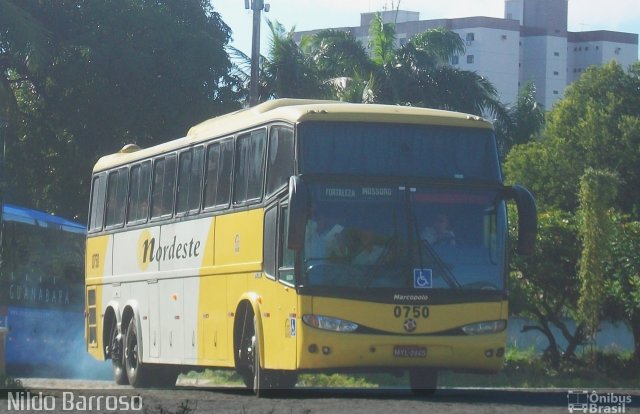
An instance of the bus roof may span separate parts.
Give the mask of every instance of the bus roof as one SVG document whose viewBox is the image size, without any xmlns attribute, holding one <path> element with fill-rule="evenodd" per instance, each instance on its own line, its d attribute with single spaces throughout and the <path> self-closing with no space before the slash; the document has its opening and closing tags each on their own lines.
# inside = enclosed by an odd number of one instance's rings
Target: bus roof
<svg viewBox="0 0 640 414">
<path fill-rule="evenodd" d="M 23 223 L 45 228 L 49 227 L 54 228 L 58 228 L 64 231 L 75 233 L 84 234 L 86 231 L 86 226 L 79 223 L 40 211 L 30 209 L 10 204 L 4 204 L 2 207 L 2 220 Z"/>
<path fill-rule="evenodd" d="M 188 131 L 187 136 L 145 149 L 129 144 L 117 153 L 101 157 L 94 167 L 94 172 L 100 171 L 173 150 L 213 138 L 226 136 L 242 130 L 265 124 L 274 121 L 282 121 L 294 124 L 307 121 L 368 122 L 409 124 L 440 125 L 493 129 L 492 124 L 481 117 L 456 112 L 414 107 L 372 104 L 355 104 L 336 101 L 299 99 L 276 99 L 250 108 L 244 109 L 210 119 L 194 126 Z"/>
</svg>

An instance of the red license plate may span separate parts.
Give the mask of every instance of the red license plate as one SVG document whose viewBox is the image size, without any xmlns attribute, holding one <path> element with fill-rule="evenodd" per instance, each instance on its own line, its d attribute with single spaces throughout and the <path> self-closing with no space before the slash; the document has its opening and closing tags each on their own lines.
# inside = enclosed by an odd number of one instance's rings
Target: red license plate
<svg viewBox="0 0 640 414">
<path fill-rule="evenodd" d="M 427 351 L 426 347 L 416 346 L 394 346 L 393 351 L 393 356 L 403 358 L 425 358 L 427 355 Z"/>
</svg>

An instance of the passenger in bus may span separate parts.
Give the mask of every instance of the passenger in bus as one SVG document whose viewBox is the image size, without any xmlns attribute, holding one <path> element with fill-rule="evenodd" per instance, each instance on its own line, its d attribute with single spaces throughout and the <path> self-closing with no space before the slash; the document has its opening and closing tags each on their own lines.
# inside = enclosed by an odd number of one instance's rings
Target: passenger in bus
<svg viewBox="0 0 640 414">
<path fill-rule="evenodd" d="M 340 248 L 340 235 L 345 228 L 335 221 L 324 215 L 319 215 L 314 218 L 310 219 L 307 223 L 305 235 L 305 259 L 328 259 L 333 257 L 340 256 L 343 249 Z"/>
<path fill-rule="evenodd" d="M 430 245 L 451 246 L 456 245 L 456 237 L 451 227 L 449 218 L 446 214 L 442 213 L 435 216 L 432 226 L 426 227 L 421 234 L 421 239 L 427 241 Z"/>
<path fill-rule="evenodd" d="M 360 238 L 360 246 L 352 261 L 353 264 L 362 265 L 367 265 L 378 264 L 384 253 L 384 247 L 380 245 L 379 240 L 373 231 L 367 229 L 359 232 Z"/>
</svg>

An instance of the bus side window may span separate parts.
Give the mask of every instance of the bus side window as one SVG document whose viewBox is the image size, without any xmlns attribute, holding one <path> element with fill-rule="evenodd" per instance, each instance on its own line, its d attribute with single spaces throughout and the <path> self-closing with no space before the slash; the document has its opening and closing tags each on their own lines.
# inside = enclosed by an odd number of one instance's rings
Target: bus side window
<svg viewBox="0 0 640 414">
<path fill-rule="evenodd" d="M 154 164 L 153 181 L 151 206 L 152 212 L 151 217 L 156 218 L 164 216 L 170 216 L 173 210 L 174 190 L 175 186 L 176 166 L 176 156 L 173 154 L 163 158 L 157 159 Z"/>
<path fill-rule="evenodd" d="M 102 229 L 104 217 L 105 190 L 106 178 L 103 174 L 93 177 L 92 186 L 89 227 L 89 231 L 98 231 Z"/>
<path fill-rule="evenodd" d="M 216 197 L 216 206 L 228 206 L 229 204 L 231 192 L 231 179 L 233 167 L 234 153 L 233 139 L 228 139 L 228 140 L 221 142 L 221 147 L 219 168 L 217 181 L 218 185 Z"/>
<path fill-rule="evenodd" d="M 177 192 L 176 213 L 185 213 L 191 211 L 198 211 L 200 204 L 201 183 L 202 173 L 203 151 L 202 146 L 197 148 L 188 150 L 180 153 L 178 165 L 178 185 Z"/>
<path fill-rule="evenodd" d="M 176 210 L 176 214 L 188 212 L 189 208 L 188 203 L 190 174 L 193 155 L 193 148 L 180 153 L 178 161 L 178 180 L 177 191 Z"/>
<path fill-rule="evenodd" d="M 216 196 L 218 172 L 219 168 L 220 150 L 220 143 L 216 142 L 207 147 L 205 174 L 205 179 L 203 200 L 203 207 L 206 208 L 214 207 L 216 202 Z"/>
<path fill-rule="evenodd" d="M 201 201 L 201 191 L 203 170 L 204 152 L 204 148 L 201 146 L 194 149 L 193 159 L 191 165 L 188 202 L 188 207 L 190 211 L 195 211 L 199 210 Z"/>
<path fill-rule="evenodd" d="M 130 188 L 127 223 L 145 222 L 148 214 L 149 181 L 150 179 L 150 162 L 146 160 L 146 162 L 132 166 L 130 176 Z"/>
<path fill-rule="evenodd" d="M 250 134 L 238 136 L 237 141 L 235 159 L 234 177 L 233 200 L 233 205 L 240 204 L 247 199 L 247 166 L 249 157 L 250 139 Z"/>
<path fill-rule="evenodd" d="M 260 129 L 247 134 L 241 135 L 237 138 L 236 162 L 234 174 L 233 205 L 242 204 L 249 201 L 255 201 L 260 199 L 262 195 L 262 190 L 264 163 L 264 154 L 266 137 L 266 133 L 265 129 Z"/>
<path fill-rule="evenodd" d="M 176 202 L 176 213 L 185 213 L 191 211 L 197 211 L 200 207 L 200 187 L 202 179 L 202 169 L 203 147 L 198 147 L 181 152 L 178 161 L 178 198 Z"/>
<path fill-rule="evenodd" d="M 128 179 L 128 171 L 126 167 L 109 173 L 108 177 L 107 192 L 106 220 L 105 225 L 108 227 L 119 226 L 123 224 L 125 216 Z"/>
<path fill-rule="evenodd" d="M 278 237 L 277 233 L 278 227 L 277 223 L 278 213 L 277 203 L 271 207 L 265 212 L 264 231 L 263 259 L 264 267 L 264 271 L 267 277 L 274 279 L 276 278 L 276 262 L 277 241 Z"/>
<path fill-rule="evenodd" d="M 203 208 L 225 207 L 229 204 L 231 176 L 233 157 L 233 139 L 227 139 L 223 141 L 213 143 L 207 147 L 204 185 Z"/>
<path fill-rule="evenodd" d="M 251 133 L 250 154 L 247 177 L 247 200 L 260 200 L 262 196 L 264 173 L 264 158 L 266 146 L 266 129 L 262 129 Z"/>
<path fill-rule="evenodd" d="M 269 197 L 288 184 L 289 178 L 294 172 L 294 148 L 293 131 L 290 127 L 277 126 L 270 129 L 266 189 L 266 196 Z"/>
<path fill-rule="evenodd" d="M 290 284 L 294 284 L 295 280 L 294 270 L 295 256 L 295 252 L 292 250 L 287 248 L 287 240 L 289 221 L 288 206 L 282 206 L 279 223 L 279 253 L 278 268 L 279 279 L 283 282 Z"/>
</svg>

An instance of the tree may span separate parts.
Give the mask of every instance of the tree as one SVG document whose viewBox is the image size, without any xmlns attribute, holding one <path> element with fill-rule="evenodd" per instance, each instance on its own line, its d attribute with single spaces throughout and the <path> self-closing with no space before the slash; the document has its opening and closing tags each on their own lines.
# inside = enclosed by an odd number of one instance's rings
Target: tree
<svg viewBox="0 0 640 414">
<path fill-rule="evenodd" d="M 587 169 L 580 182 L 579 198 L 580 202 L 581 222 L 579 228 L 582 241 L 582 251 L 579 264 L 580 296 L 578 303 L 579 313 L 579 318 L 587 328 L 587 333 L 594 343 L 600 323 L 605 299 L 602 289 L 605 277 L 605 262 L 610 259 L 609 246 L 611 239 L 611 224 L 608 213 L 616 194 L 617 178 L 609 172 Z"/>
<path fill-rule="evenodd" d="M 398 104 L 452 110 L 482 115 L 488 111 L 498 117 L 504 115 L 504 109 L 497 99 L 497 92 L 489 81 L 474 72 L 458 70 L 449 65 L 451 58 L 464 52 L 464 45 L 460 37 L 456 33 L 442 28 L 429 30 L 415 36 L 404 45 L 394 50 L 390 46 L 395 38 L 395 33 L 392 24 L 383 24 L 379 14 L 372 21 L 370 31 L 372 55 L 373 77 L 374 81 L 368 85 L 372 92 L 369 101 L 390 104 Z M 377 87 L 372 89 L 371 84 Z"/>
<path fill-rule="evenodd" d="M 372 21 L 370 28 L 370 39 L 371 56 L 367 56 L 363 47 L 351 34 L 332 30 L 324 30 L 304 38 L 297 47 L 293 39 L 293 31 L 286 32 L 279 23 L 269 23 L 272 39 L 269 55 L 264 60 L 267 90 L 262 99 L 269 97 L 282 97 L 333 98 L 356 102 L 409 105 L 462 111 L 482 115 L 488 111 L 500 116 L 505 115 L 504 109 L 497 99 L 496 91 L 489 81 L 474 72 L 461 71 L 451 67 L 448 63 L 451 57 L 465 51 L 459 35 L 444 29 L 430 30 L 414 37 L 404 46 L 395 49 L 395 31 L 392 24 L 384 24 L 379 13 Z"/>
<path fill-rule="evenodd" d="M 50 40 L 50 32 L 24 8 L 25 3 L 6 0 L 0 0 L 0 112 L 16 121 L 20 111 L 13 90 L 15 86 L 23 82 L 31 82 L 34 87 L 41 88 L 43 85 L 33 83 L 39 79 L 49 65 L 52 52 L 52 48 Z"/>
<path fill-rule="evenodd" d="M 577 270 L 577 264 L 580 248 L 576 218 L 571 214 L 557 210 L 552 210 L 539 213 L 539 223 L 535 251 L 531 257 L 514 255 L 511 265 L 510 282 L 511 312 L 531 319 L 535 323 L 523 327 L 524 332 L 535 330 L 541 332 L 547 339 L 549 344 L 544 354 L 553 367 L 558 367 L 561 361 L 574 358 L 577 347 L 585 342 L 585 323 L 580 323 L 572 330 L 567 322 L 567 317 L 578 319 L 578 302 L 580 295 L 580 285 Z M 554 326 L 559 330 L 567 345 L 563 347 L 553 331 Z M 512 235 L 516 238 L 515 229 L 510 228 Z"/>
<path fill-rule="evenodd" d="M 301 41 L 300 45 L 303 52 L 312 58 L 313 65 L 318 69 L 320 76 L 324 79 L 348 77 L 352 76 L 355 71 L 369 72 L 372 68 L 370 59 L 365 49 L 361 43 L 357 41 L 352 33 L 333 29 L 327 29 L 318 32 L 311 36 L 305 36 Z"/>
<path fill-rule="evenodd" d="M 574 212 L 578 206 L 577 190 L 581 178 L 587 168 L 607 170 L 617 173 L 622 184 L 615 204 L 623 211 L 637 217 L 640 213 L 640 171 L 637 167 L 640 161 L 640 64 L 636 63 L 627 74 L 618 63 L 612 62 L 599 68 L 593 67 L 587 69 L 579 80 L 567 88 L 564 99 L 558 102 L 548 115 L 543 139 L 515 148 L 506 158 L 505 171 L 512 181 L 524 183 L 531 186 L 537 198 L 544 205 Z M 545 156 L 524 160 L 525 154 L 534 152 Z"/>
<path fill-rule="evenodd" d="M 319 75 L 318 69 L 314 64 L 310 56 L 306 55 L 293 39 L 294 28 L 287 32 L 282 24 L 268 20 L 267 22 L 271 33 L 270 40 L 269 57 L 264 60 L 264 80 L 269 96 L 262 98 L 321 98 L 327 96 L 328 91 Z"/>
<path fill-rule="evenodd" d="M 372 85 L 373 79 L 372 75 L 374 67 L 363 45 L 355 39 L 352 33 L 331 29 L 327 29 L 310 36 L 305 36 L 301 41 L 300 46 L 304 54 L 310 57 L 311 62 L 318 71 L 318 75 L 327 88 L 327 96 L 350 102 L 366 102 L 366 90 Z M 332 90 L 335 96 L 331 96 L 330 90 Z"/>
<path fill-rule="evenodd" d="M 184 135 L 190 126 L 207 118 L 237 108 L 237 80 L 229 74 L 231 65 L 224 47 L 230 37 L 229 29 L 206 0 L 191 0 L 179 2 L 150 0 L 128 0 L 43 2 L 34 0 L 14 1 L 3 0 L 0 5 L 19 5 L 20 13 L 47 34 L 47 64 L 31 71 L 22 70 L 20 64 L 26 54 L 13 39 L 20 36 L 15 24 L 0 27 L 3 77 L 12 79 L 10 90 L 18 109 L 12 132 L 7 141 L 7 175 L 12 177 L 9 190 L 11 201 L 83 220 L 86 214 L 91 167 L 100 155 L 114 152 L 130 141 L 145 147 Z M 28 41 L 28 51 L 37 43 Z"/>
<path fill-rule="evenodd" d="M 534 82 L 528 82 L 520 89 L 516 103 L 507 109 L 507 116 L 499 119 L 496 125 L 499 150 L 504 157 L 513 146 L 528 143 L 537 137 L 544 126 L 545 120 L 545 114 L 543 106 L 538 103 L 535 98 L 536 89 Z"/>
<path fill-rule="evenodd" d="M 597 319 L 622 319 L 630 326 L 634 335 L 636 360 L 640 362 L 640 306 L 638 286 L 638 268 L 634 257 L 640 239 L 634 230 L 640 214 L 640 99 L 640 64 L 636 63 L 626 72 L 615 62 L 599 68 L 589 68 L 580 79 L 567 89 L 565 96 L 548 115 L 546 127 L 540 139 L 516 146 L 508 154 L 504 168 L 508 182 L 522 183 L 533 191 L 543 216 L 545 212 L 560 210 L 570 217 L 577 217 L 578 208 L 582 208 L 581 234 L 582 248 L 573 253 L 572 262 L 580 262 L 581 279 L 571 282 L 583 289 L 579 292 L 580 304 L 576 299 L 572 316 L 590 324 L 589 332 L 594 332 Z M 618 210 L 616 225 L 608 244 L 606 234 L 607 220 L 604 212 Z M 545 270 L 521 265 L 516 268 L 536 279 L 542 277 Z M 609 171 L 617 176 L 617 185 L 613 184 L 610 175 L 594 171 Z M 548 263 L 550 251 L 537 259 Z M 582 193 L 576 192 L 582 178 L 584 184 Z M 616 186 L 618 190 L 616 198 L 611 192 Z M 563 245 L 558 241 L 557 249 Z"/>
<path fill-rule="evenodd" d="M 634 337 L 634 359 L 637 365 L 640 366 L 640 254 L 640 221 L 632 221 L 627 217 L 618 214 L 614 216 L 613 234 L 610 252 L 611 260 L 605 263 L 606 267 L 605 272 L 610 277 L 605 280 L 606 285 L 604 290 L 608 293 L 605 307 L 610 318 L 617 320 L 625 320 Z"/>
<path fill-rule="evenodd" d="M 376 13 L 370 24 L 369 31 L 369 47 L 371 51 L 373 63 L 379 66 L 383 66 L 391 64 L 393 62 L 395 55 L 394 51 L 396 38 L 395 28 L 395 24 L 391 23 L 384 24 L 381 13 Z"/>
</svg>

